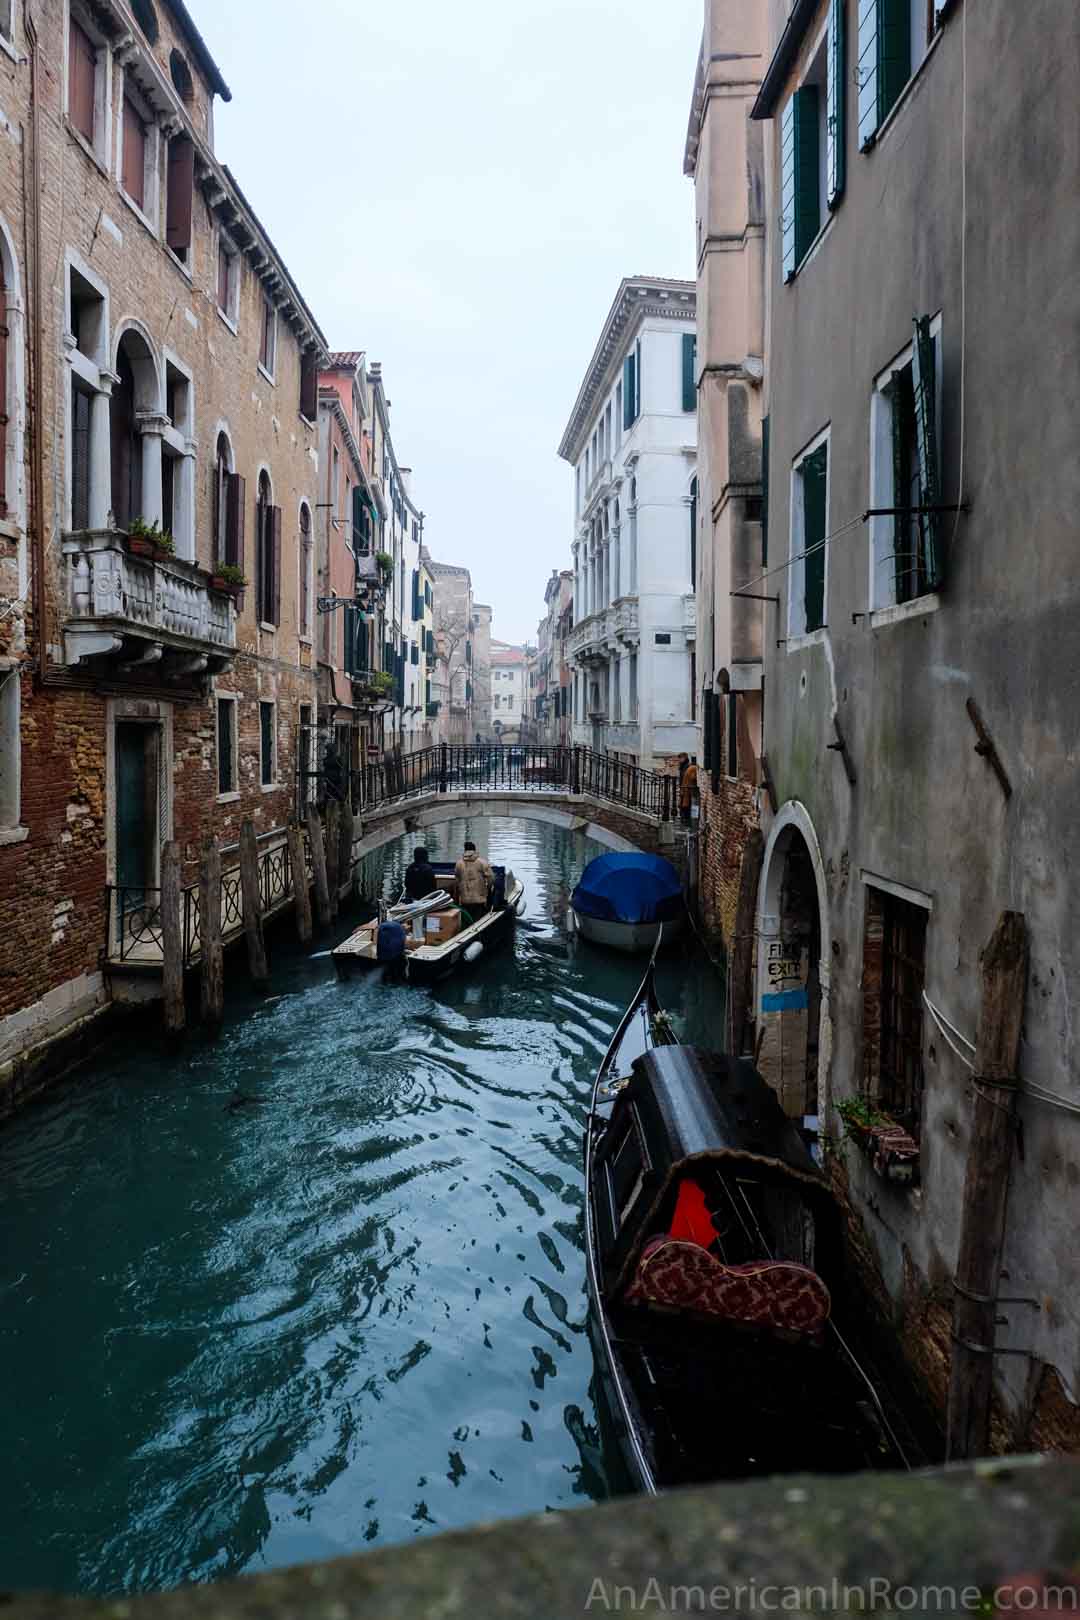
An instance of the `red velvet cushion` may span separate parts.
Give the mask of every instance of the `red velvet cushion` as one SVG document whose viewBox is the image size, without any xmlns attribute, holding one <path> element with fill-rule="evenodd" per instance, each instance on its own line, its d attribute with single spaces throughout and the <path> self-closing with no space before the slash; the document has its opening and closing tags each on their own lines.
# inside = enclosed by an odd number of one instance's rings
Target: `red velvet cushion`
<svg viewBox="0 0 1080 1620">
<path fill-rule="evenodd" d="M 715 1240 L 716 1234 L 702 1189 L 694 1180 L 687 1178 L 680 1184 L 678 1198 L 669 1234 L 670 1239 L 695 1243 L 704 1248 L 709 1248 Z"/>
<path fill-rule="evenodd" d="M 696 1244 L 661 1238 L 646 1245 L 626 1297 L 628 1302 L 655 1305 L 760 1327 L 809 1335 L 817 1335 L 828 1321 L 832 1302 L 826 1285 L 813 1271 L 796 1263 L 763 1261 L 728 1268 Z"/>
</svg>

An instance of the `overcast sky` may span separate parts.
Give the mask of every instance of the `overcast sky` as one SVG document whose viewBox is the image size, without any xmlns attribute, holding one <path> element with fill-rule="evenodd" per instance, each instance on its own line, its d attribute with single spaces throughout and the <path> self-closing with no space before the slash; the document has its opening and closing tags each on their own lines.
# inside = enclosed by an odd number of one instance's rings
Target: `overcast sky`
<svg viewBox="0 0 1080 1620">
<path fill-rule="evenodd" d="M 702 0 L 307 0 L 236 0 L 228 7 L 188 0 L 234 97 L 217 105 L 217 147 L 265 224 L 333 348 L 359 348 L 383 364 L 397 457 L 413 469 L 413 496 L 425 513 L 427 542 L 436 559 L 470 567 L 476 598 L 495 608 L 494 635 L 508 641 L 534 640 L 550 570 L 570 565 L 571 473 L 556 450 L 619 280 L 629 274 L 693 276 L 693 187 L 682 174 L 682 154 L 703 15 Z"/>
</svg>

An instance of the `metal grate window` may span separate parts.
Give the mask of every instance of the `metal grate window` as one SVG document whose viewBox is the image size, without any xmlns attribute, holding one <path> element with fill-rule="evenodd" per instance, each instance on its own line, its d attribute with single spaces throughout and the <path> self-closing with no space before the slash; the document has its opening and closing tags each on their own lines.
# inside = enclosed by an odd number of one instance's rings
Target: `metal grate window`
<svg viewBox="0 0 1080 1620">
<path fill-rule="evenodd" d="M 920 1131 L 924 1082 L 922 1047 L 926 936 L 928 917 L 927 909 L 872 887 L 868 889 L 864 951 L 864 1042 L 868 1088 L 883 1110 L 918 1138 Z"/>
</svg>

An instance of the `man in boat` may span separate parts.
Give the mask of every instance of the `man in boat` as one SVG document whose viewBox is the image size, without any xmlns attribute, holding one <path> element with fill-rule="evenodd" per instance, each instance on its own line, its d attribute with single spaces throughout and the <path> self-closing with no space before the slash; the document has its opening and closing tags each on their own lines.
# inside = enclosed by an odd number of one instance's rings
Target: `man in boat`
<svg viewBox="0 0 1080 1620">
<path fill-rule="evenodd" d="M 456 863 L 455 872 L 458 903 L 470 913 L 474 920 L 486 914 L 489 909 L 491 892 L 494 884 L 494 873 L 487 861 L 478 855 L 475 844 L 470 841 L 465 843 L 463 857 Z"/>
<path fill-rule="evenodd" d="M 426 847 L 418 846 L 414 851 L 412 863 L 407 869 L 404 882 L 406 896 L 411 901 L 419 901 L 436 891 L 438 884 Z"/>
</svg>

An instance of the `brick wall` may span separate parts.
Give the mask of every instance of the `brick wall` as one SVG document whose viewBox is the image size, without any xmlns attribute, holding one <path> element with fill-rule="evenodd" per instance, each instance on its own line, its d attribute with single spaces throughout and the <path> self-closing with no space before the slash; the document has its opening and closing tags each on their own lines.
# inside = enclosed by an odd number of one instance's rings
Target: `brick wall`
<svg viewBox="0 0 1080 1620">
<path fill-rule="evenodd" d="M 754 790 L 748 783 L 722 776 L 715 778 L 700 769 L 698 777 L 701 802 L 699 860 L 701 914 L 706 931 L 727 956 L 734 942 L 740 891 L 743 880 L 743 863 L 750 836 L 759 827 Z"/>
</svg>

